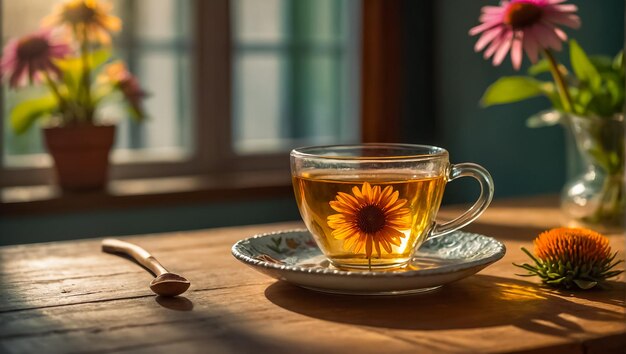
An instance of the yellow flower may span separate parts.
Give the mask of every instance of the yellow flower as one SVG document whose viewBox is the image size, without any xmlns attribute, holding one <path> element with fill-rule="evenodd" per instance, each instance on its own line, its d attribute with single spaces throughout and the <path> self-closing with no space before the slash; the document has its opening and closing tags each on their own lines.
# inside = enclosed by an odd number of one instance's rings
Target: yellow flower
<svg viewBox="0 0 626 354">
<path fill-rule="evenodd" d="M 327 220 L 328 226 L 333 229 L 332 236 L 338 239 L 344 240 L 343 246 L 345 250 L 350 250 L 354 253 L 358 253 L 365 249 L 366 257 L 370 259 L 374 248 L 380 258 L 381 252 L 381 247 L 388 253 L 392 253 L 392 245 L 399 246 L 401 239 L 406 236 L 401 230 L 411 229 L 410 208 L 404 207 L 407 203 L 407 199 L 399 199 L 399 192 L 388 186 L 381 190 L 380 186 L 371 187 L 369 183 L 365 182 L 360 190 L 357 186 L 352 188 L 352 195 L 340 191 L 334 200 L 329 202 L 331 208 L 339 213 L 330 215 Z"/>
<path fill-rule="evenodd" d="M 128 71 L 128 70 L 123 62 L 119 60 L 117 60 L 105 66 L 105 74 L 107 79 L 112 82 L 116 84 L 125 80 L 129 78 L 131 74 Z"/>
<path fill-rule="evenodd" d="M 104 74 L 99 79 L 102 81 L 107 81 L 122 92 L 130 107 L 135 118 L 140 119 L 144 118 L 145 114 L 142 103 L 142 100 L 148 95 L 140 86 L 137 78 L 130 73 L 122 61 L 117 60 L 107 65 L 104 70 Z"/>
<path fill-rule="evenodd" d="M 42 25 L 47 26 L 65 25 L 69 27 L 79 41 L 85 40 L 107 44 L 111 42 L 110 33 L 119 31 L 122 25 L 121 20 L 117 17 L 109 15 L 112 6 L 108 3 L 99 3 L 95 0 L 68 0 L 56 6 L 52 14 L 42 20 Z"/>
</svg>

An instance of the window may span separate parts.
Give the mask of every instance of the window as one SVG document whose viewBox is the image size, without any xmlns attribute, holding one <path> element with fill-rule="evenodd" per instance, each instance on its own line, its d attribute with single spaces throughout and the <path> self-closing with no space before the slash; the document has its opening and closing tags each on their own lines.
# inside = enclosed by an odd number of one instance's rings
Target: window
<svg viewBox="0 0 626 354">
<path fill-rule="evenodd" d="M 150 177 L 221 172 L 236 169 L 253 169 L 285 167 L 287 150 L 298 145 L 357 141 L 358 133 L 358 1 L 308 0 L 217 0 L 208 2 L 197 0 L 114 0 L 114 12 L 124 21 L 124 28 L 115 38 L 115 55 L 127 61 L 130 71 L 138 76 L 143 87 L 150 95 L 145 104 L 150 119 L 140 125 L 125 118 L 122 110 L 114 104 L 101 108 L 101 117 L 114 118 L 119 122 L 112 160 L 112 175 L 117 178 Z M 33 92 L 18 93 L 9 91 L 5 84 L 2 99 L 2 168 L 0 172 L 0 185 L 45 184 L 51 180 L 50 161 L 43 146 L 39 128 L 17 137 L 9 130 L 8 113 L 19 96 Z M 32 32 L 57 1 L 41 0 L 6 1 L 2 2 L 2 38 L 4 44 L 9 38 Z"/>
<path fill-rule="evenodd" d="M 233 109 L 234 115 L 233 146 L 236 152 L 243 154 L 261 151 L 282 151 L 297 145 L 305 145 L 355 141 L 359 135 L 357 115 L 355 110 L 357 98 L 354 93 L 358 87 L 357 72 L 355 13 L 357 15 L 357 3 L 353 1 L 315 0 L 300 1 L 280 0 L 238 0 L 234 2 L 233 23 L 234 29 L 233 52 L 234 74 Z"/>
<path fill-rule="evenodd" d="M 144 151 L 144 159 L 151 154 L 161 157 L 170 156 L 176 158 L 184 158 L 193 150 L 192 131 L 193 118 L 192 67 L 193 43 L 192 39 L 193 23 L 191 16 L 193 2 L 186 0 L 137 0 L 131 1 L 117 0 L 114 5 L 123 21 L 125 28 L 117 38 L 118 52 L 127 63 L 130 70 L 138 76 L 142 85 L 150 96 L 145 102 L 149 117 L 145 124 L 137 124 L 127 118 L 120 121 L 116 149 L 124 151 L 133 150 L 128 156 L 132 159 L 132 152 Z"/>
</svg>

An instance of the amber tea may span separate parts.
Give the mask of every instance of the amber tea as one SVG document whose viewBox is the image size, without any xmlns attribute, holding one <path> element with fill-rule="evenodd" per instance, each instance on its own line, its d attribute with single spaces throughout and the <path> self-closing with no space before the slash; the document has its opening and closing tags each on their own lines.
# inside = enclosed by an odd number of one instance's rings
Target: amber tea
<svg viewBox="0 0 626 354">
<path fill-rule="evenodd" d="M 360 171 L 359 175 L 349 175 L 325 174 L 321 172 L 295 177 L 293 183 L 297 201 L 302 217 L 309 230 L 312 230 L 318 244 L 329 258 L 339 264 L 349 264 L 354 267 L 394 267 L 406 264 L 413 252 L 414 245 L 419 244 L 426 238 L 439 208 L 445 185 L 445 180 L 443 176 L 416 175 L 408 171 L 404 177 L 400 172 L 386 175 L 375 172 Z"/>
<path fill-rule="evenodd" d="M 450 164 L 447 151 L 441 148 L 423 145 L 397 144 L 359 144 L 297 148 L 291 152 L 291 169 L 294 189 L 301 216 L 320 249 L 332 264 L 341 269 L 391 270 L 404 267 L 410 262 L 415 250 L 426 241 L 457 230 L 475 220 L 488 207 L 493 195 L 493 182 L 488 172 L 480 166 L 472 163 Z M 470 209 L 454 220 L 441 224 L 435 221 L 446 183 L 463 176 L 474 177 L 480 183 L 481 193 L 477 201 Z"/>
</svg>

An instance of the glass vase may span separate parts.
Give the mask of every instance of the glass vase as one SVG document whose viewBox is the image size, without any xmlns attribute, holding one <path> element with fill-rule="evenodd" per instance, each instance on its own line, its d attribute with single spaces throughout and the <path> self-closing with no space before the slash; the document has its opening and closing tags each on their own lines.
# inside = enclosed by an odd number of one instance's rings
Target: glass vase
<svg viewBox="0 0 626 354">
<path fill-rule="evenodd" d="M 624 225 L 626 198 L 624 191 L 626 182 L 624 178 L 624 115 L 619 115 L 604 118 L 569 115 L 561 118 L 561 124 L 566 128 L 566 137 L 569 141 L 567 151 L 568 179 L 563 189 L 561 197 L 561 208 L 567 216 L 583 224 L 598 227 L 612 228 Z"/>
</svg>

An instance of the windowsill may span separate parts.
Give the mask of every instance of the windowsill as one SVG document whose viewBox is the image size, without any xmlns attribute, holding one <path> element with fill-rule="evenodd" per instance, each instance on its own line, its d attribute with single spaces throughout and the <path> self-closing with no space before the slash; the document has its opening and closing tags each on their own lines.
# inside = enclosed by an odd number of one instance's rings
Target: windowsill
<svg viewBox="0 0 626 354">
<path fill-rule="evenodd" d="M 58 187 L 50 185 L 7 187 L 0 189 L 0 215 L 5 216 L 93 211 L 97 210 L 202 203 L 274 197 L 287 197 L 293 195 L 289 172 L 279 171 L 268 172 L 245 172 L 206 176 L 191 176 L 143 179 L 111 180 L 106 190 L 82 193 L 63 193 Z"/>
</svg>

